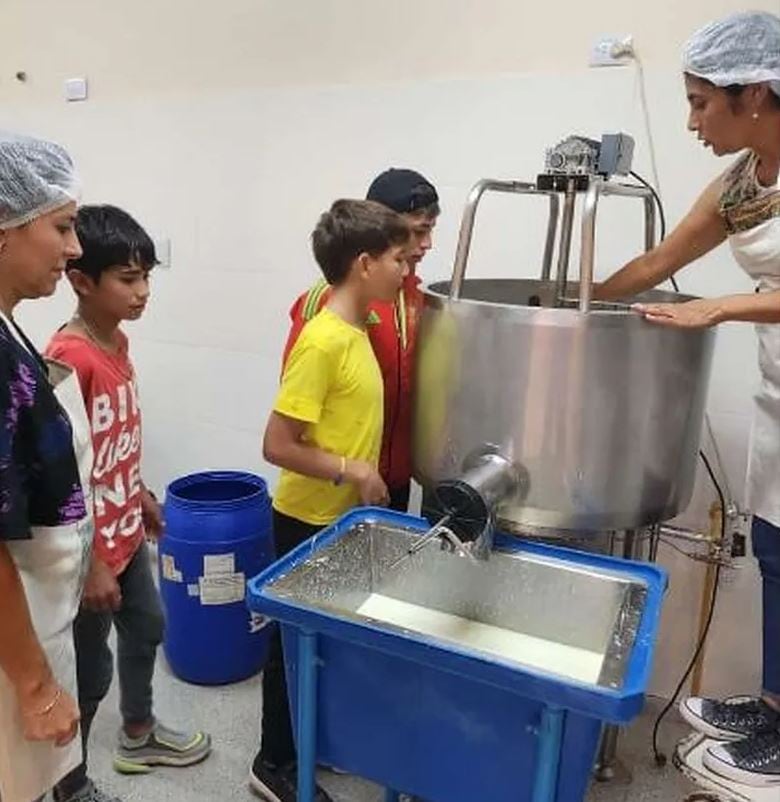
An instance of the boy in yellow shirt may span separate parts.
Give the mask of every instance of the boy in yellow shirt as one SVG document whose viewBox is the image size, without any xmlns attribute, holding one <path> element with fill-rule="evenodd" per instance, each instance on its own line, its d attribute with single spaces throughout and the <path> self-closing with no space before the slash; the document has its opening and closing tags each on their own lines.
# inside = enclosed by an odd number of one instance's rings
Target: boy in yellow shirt
<svg viewBox="0 0 780 802">
<path fill-rule="evenodd" d="M 372 201 L 338 200 L 321 218 L 312 236 L 314 256 L 333 291 L 327 306 L 305 326 L 286 363 L 279 392 L 266 428 L 263 447 L 265 460 L 283 468 L 273 503 L 273 524 L 277 558 L 282 556 L 358 504 L 387 504 L 390 495 L 378 471 L 383 423 L 383 379 L 365 328 L 369 303 L 396 299 L 407 269 L 408 226 L 400 215 Z M 266 802 L 296 802 L 297 774 L 280 635 L 275 631 L 263 677 L 262 746 L 253 763 L 249 783 Z M 330 802 L 326 793 L 318 788 L 316 802 Z"/>
</svg>

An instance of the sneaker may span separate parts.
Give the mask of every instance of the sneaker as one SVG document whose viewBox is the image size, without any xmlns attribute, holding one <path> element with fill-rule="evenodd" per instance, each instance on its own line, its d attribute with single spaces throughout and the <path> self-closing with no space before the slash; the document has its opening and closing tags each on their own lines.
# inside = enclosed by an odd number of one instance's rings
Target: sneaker
<svg viewBox="0 0 780 802">
<path fill-rule="evenodd" d="M 255 758 L 250 772 L 249 783 L 252 790 L 266 802 L 297 802 L 297 776 L 295 764 L 282 768 L 274 767 L 261 759 L 259 755 Z M 320 786 L 316 786 L 314 802 L 334 802 L 331 798 Z"/>
<path fill-rule="evenodd" d="M 110 796 L 98 788 L 92 781 L 88 779 L 85 785 L 76 793 L 60 800 L 60 802 L 122 802 L 118 797 Z"/>
<path fill-rule="evenodd" d="M 115 770 L 124 774 L 140 774 L 150 772 L 153 767 L 161 765 L 179 767 L 186 767 L 202 761 L 210 754 L 212 746 L 210 736 L 202 732 L 191 734 L 184 734 L 170 729 L 156 721 L 150 733 L 138 738 L 131 738 L 121 729 L 119 736 L 119 745 L 115 754 L 113 765 Z"/>
<path fill-rule="evenodd" d="M 692 697 L 681 702 L 680 711 L 685 720 L 696 730 L 709 737 L 719 740 L 739 740 L 756 734 L 773 731 L 780 728 L 780 714 L 760 699 L 752 697 L 737 697 L 723 701 Z"/>
<path fill-rule="evenodd" d="M 769 787 L 780 786 L 780 730 L 756 735 L 736 742 L 719 744 L 710 747 L 704 754 L 703 762 L 706 768 L 724 778 L 752 787 Z"/>
</svg>

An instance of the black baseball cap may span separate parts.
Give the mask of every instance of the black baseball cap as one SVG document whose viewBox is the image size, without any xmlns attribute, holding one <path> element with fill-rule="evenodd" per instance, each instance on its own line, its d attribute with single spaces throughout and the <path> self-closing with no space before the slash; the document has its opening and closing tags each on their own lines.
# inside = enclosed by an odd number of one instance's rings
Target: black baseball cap
<svg viewBox="0 0 780 802">
<path fill-rule="evenodd" d="M 399 213 L 413 213 L 439 203 L 439 198 L 436 189 L 424 176 L 414 170 L 392 168 L 385 171 L 375 178 L 368 190 L 366 198 L 379 203 Z"/>
</svg>

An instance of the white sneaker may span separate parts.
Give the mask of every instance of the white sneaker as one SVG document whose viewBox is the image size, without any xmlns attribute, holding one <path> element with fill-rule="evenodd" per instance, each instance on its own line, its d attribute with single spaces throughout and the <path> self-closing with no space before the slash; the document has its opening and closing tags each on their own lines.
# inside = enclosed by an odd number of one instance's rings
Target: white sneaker
<svg viewBox="0 0 780 802">
<path fill-rule="evenodd" d="M 706 768 L 722 777 L 748 786 L 764 788 L 780 786 L 780 731 L 776 731 L 752 736 L 736 742 L 719 744 L 710 747 L 704 754 L 703 761 Z"/>
</svg>

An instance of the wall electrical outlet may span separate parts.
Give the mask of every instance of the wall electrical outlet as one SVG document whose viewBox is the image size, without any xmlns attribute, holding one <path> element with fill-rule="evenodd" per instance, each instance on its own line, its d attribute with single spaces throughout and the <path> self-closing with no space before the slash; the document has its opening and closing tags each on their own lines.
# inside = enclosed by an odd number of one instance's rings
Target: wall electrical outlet
<svg viewBox="0 0 780 802">
<path fill-rule="evenodd" d="M 622 36 L 602 36 L 593 45 L 590 56 L 590 66 L 594 67 L 615 66 L 624 66 L 630 63 L 634 57 L 633 38 L 630 34 Z"/>
</svg>

